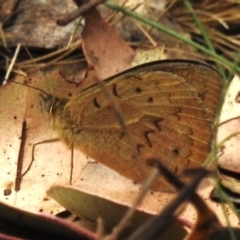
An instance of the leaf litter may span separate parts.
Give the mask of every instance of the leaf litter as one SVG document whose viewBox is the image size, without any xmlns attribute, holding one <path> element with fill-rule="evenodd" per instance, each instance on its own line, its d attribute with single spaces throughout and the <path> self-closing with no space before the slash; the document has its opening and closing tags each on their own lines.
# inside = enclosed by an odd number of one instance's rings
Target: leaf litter
<svg viewBox="0 0 240 240">
<path fill-rule="evenodd" d="M 4 180 L 1 185 L 6 184 L 7 181 L 12 183 L 15 175 L 18 150 L 11 151 L 13 149 L 19 149 L 20 143 L 21 132 L 23 121 L 27 121 L 27 134 L 26 149 L 23 155 L 28 156 L 24 161 L 23 170 L 27 166 L 31 159 L 31 152 L 32 144 L 36 141 L 49 139 L 57 137 L 55 133 L 51 131 L 48 124 L 48 120 L 41 111 L 39 104 L 38 93 L 33 90 L 27 89 L 22 86 L 18 86 L 11 84 L 4 87 L 0 96 L 2 101 L 7 103 L 1 110 L 5 115 L 1 120 L 1 133 L 4 132 L 3 134 L 6 144 L 1 152 L 1 159 L 8 159 L 7 164 L 4 160 L 4 169 L 5 175 Z M 49 183 L 67 183 L 70 170 L 65 171 L 70 165 L 70 152 L 68 148 L 61 143 L 52 143 L 37 146 L 35 157 L 35 161 L 30 171 L 23 179 L 21 186 L 21 190 L 14 194 L 3 198 L 4 201 L 10 202 L 14 205 L 36 212 L 40 211 L 54 213 L 62 210 L 56 205 L 47 203 L 51 202 L 45 194 L 46 186 L 49 186 Z M 156 208 L 161 208 L 172 198 L 171 193 L 169 196 L 159 193 L 150 194 L 141 207 L 156 212 Z M 92 164 L 91 160 L 87 159 L 79 153 L 79 157 L 75 154 L 74 158 L 80 166 L 75 165 L 73 169 L 77 169 L 76 179 L 92 178 L 93 172 L 91 171 L 85 176 L 84 171 L 100 164 Z M 101 180 L 101 176 L 105 175 L 110 190 L 108 194 L 117 197 L 126 195 L 121 192 L 116 191 L 117 186 L 111 187 L 112 180 L 107 173 L 100 176 L 99 180 L 95 179 L 92 183 L 87 184 L 83 181 L 78 185 L 88 187 L 93 186 L 92 193 L 100 193 L 99 184 L 95 184 Z M 62 83 L 53 84 L 52 80 L 61 78 L 56 72 L 52 74 L 57 76 L 50 77 L 51 81 L 47 79 L 47 91 L 59 92 L 53 88 L 62 88 L 62 92 L 59 91 L 60 96 L 69 97 L 64 90 L 69 89 L 69 85 L 63 87 Z M 95 75 L 106 77 L 111 61 L 117 60 L 116 55 L 104 62 L 100 56 L 97 63 L 101 62 L 101 69 L 95 64 L 97 71 L 104 69 L 103 73 L 95 73 Z M 185 211 L 189 214 L 185 217 L 195 219 L 194 213 L 188 207 Z M 127 200 L 130 206 L 133 198 L 129 194 Z M 208 198 L 209 188 L 201 197 Z M 131 193 L 139 191 L 133 184 L 133 190 L 128 191 Z M 42 79 L 35 85 L 45 88 L 42 84 Z M 219 212 L 220 206 L 213 206 L 214 211 Z M 87 56 L 93 52 L 85 50 Z M 159 202 L 161 196 L 163 203 L 161 207 Z M 93 63 L 92 58 L 88 58 L 88 62 Z M 9 113 L 6 106 L 7 106 L 13 111 Z M 116 71 L 116 66 L 113 70 L 113 75 Z M 55 160 L 49 161 L 50 156 Z M 35 81 L 33 76 L 31 84 Z M 37 164 L 42 163 L 42 168 Z M 94 37 L 93 42 L 98 40 Z M 106 194 L 103 189 L 102 194 Z M 56 170 L 54 173 L 49 171 Z M 15 81 L 24 81 L 18 79 Z M 63 162 L 67 162 L 66 166 Z M 122 49 L 120 44 L 119 49 Z M 236 223 L 236 220 L 231 221 Z M 154 195 L 150 201 L 152 195 Z"/>
</svg>

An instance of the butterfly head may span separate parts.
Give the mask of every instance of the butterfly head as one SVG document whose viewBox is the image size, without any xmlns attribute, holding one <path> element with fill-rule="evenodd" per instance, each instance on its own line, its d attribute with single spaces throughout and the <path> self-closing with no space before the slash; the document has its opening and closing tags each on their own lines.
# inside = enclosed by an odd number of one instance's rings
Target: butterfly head
<svg viewBox="0 0 240 240">
<path fill-rule="evenodd" d="M 40 92 L 39 96 L 42 104 L 42 107 L 44 112 L 50 115 L 56 115 L 62 110 L 63 110 L 68 100 L 64 98 L 60 98 L 56 97 L 51 94 L 49 94 L 41 89 L 38 88 L 33 86 L 26 85 L 22 83 L 17 82 L 13 82 L 13 83 L 25 86 L 36 90 Z"/>
<path fill-rule="evenodd" d="M 39 95 L 42 105 L 43 111 L 48 114 L 53 115 L 58 115 L 64 108 L 68 100 L 67 100 L 63 98 L 59 98 L 54 96 L 50 94 L 44 93 L 40 93 Z"/>
<path fill-rule="evenodd" d="M 43 111 L 46 113 L 51 114 L 53 113 L 54 105 L 55 101 L 56 103 L 56 98 L 51 95 L 47 94 L 40 93 L 39 95 L 42 105 Z"/>
</svg>

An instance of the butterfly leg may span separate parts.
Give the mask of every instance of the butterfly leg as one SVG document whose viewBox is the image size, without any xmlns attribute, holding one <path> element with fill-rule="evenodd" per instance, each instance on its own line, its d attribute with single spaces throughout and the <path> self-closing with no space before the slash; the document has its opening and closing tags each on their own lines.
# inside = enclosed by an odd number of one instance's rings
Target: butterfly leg
<svg viewBox="0 0 240 240">
<path fill-rule="evenodd" d="M 23 178 L 27 173 L 30 169 L 33 163 L 34 159 L 34 154 L 36 146 L 42 144 L 50 143 L 60 141 L 60 139 L 58 138 L 52 138 L 54 139 L 50 139 L 34 143 L 32 149 L 32 155 L 31 162 L 28 167 L 22 175 L 21 177 Z"/>
<path fill-rule="evenodd" d="M 71 153 L 71 163 L 70 170 L 71 168 L 70 173 L 70 175 L 69 184 L 72 185 L 72 181 L 73 171 L 74 166 L 73 162 L 74 156 L 74 143 L 72 142 L 70 143 Z"/>
</svg>

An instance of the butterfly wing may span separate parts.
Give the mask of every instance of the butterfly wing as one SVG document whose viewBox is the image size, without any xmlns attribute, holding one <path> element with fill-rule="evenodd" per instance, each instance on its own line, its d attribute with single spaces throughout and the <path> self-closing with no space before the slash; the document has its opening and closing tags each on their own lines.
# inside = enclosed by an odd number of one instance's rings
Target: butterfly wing
<svg viewBox="0 0 240 240">
<path fill-rule="evenodd" d="M 170 72 L 177 75 L 182 77 L 189 83 L 194 87 L 206 110 L 209 114 L 210 121 L 214 121 L 218 107 L 224 82 L 222 78 L 218 72 L 212 67 L 201 62 L 196 61 L 178 60 L 166 60 L 160 61 L 153 62 L 149 64 L 144 64 L 142 71 L 146 69 L 149 71 L 157 71 Z M 135 71 L 138 71 L 137 66 Z"/>
<path fill-rule="evenodd" d="M 65 109 L 68 122 L 72 124 L 74 146 L 93 158 L 115 170 L 121 174 L 136 181 L 142 181 L 150 171 L 146 165 L 146 160 L 153 157 L 158 159 L 168 166 L 171 170 L 177 173 L 186 168 L 200 166 L 210 152 L 211 148 L 213 117 L 216 111 L 216 105 L 219 98 L 219 92 L 213 95 L 214 89 L 209 89 L 207 93 L 202 90 L 206 87 L 214 86 L 214 83 L 204 77 L 202 87 L 197 89 L 198 84 L 187 79 L 196 76 L 184 74 L 181 62 L 175 72 L 153 69 L 131 70 L 105 81 L 103 89 L 98 85 L 86 89 L 68 103 Z M 196 70 L 198 74 L 197 77 L 201 78 L 200 71 L 197 64 Z M 205 72 L 213 73 L 210 69 L 202 67 Z M 207 79 L 211 83 L 206 83 Z M 201 94 L 200 90 L 205 94 Z"/>
</svg>

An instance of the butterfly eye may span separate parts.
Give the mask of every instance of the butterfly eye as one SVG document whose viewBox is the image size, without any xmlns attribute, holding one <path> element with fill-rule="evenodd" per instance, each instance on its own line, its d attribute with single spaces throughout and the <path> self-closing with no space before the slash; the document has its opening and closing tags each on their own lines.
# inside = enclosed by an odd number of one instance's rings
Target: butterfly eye
<svg viewBox="0 0 240 240">
<path fill-rule="evenodd" d="M 138 88 L 135 88 L 135 92 L 138 93 L 142 93 L 142 89 L 140 87 L 136 87 Z"/>
<path fill-rule="evenodd" d="M 40 93 L 39 96 L 42 104 L 43 110 L 44 112 L 52 114 L 53 108 L 56 101 L 55 97 L 51 96 L 52 95 L 47 95 Z"/>
<path fill-rule="evenodd" d="M 180 150 L 176 147 L 173 149 L 172 150 L 173 155 L 178 156 L 180 154 Z"/>
</svg>

